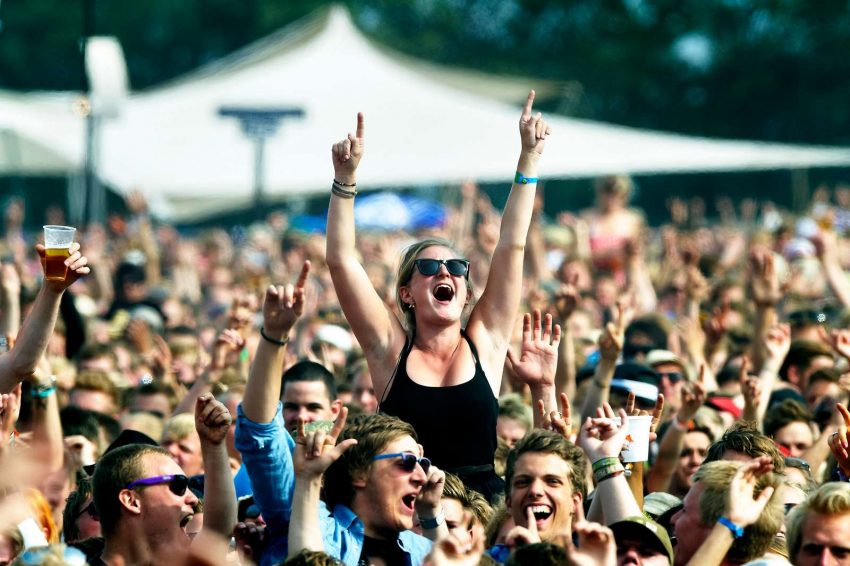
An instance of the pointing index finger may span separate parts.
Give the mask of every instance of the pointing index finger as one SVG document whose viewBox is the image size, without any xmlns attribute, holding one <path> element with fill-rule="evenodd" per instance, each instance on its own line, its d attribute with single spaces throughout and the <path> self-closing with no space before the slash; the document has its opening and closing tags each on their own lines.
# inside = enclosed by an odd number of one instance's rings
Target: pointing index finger
<svg viewBox="0 0 850 566">
<path fill-rule="evenodd" d="M 298 289 L 303 289 L 306 283 L 307 278 L 310 270 L 311 264 L 309 260 L 304 262 L 304 263 L 300 274 L 295 286 Z"/>
<path fill-rule="evenodd" d="M 523 110 L 523 116 L 530 116 L 531 114 L 532 107 L 535 96 L 535 91 L 531 90 L 528 95 L 526 103 Z"/>
<path fill-rule="evenodd" d="M 361 140 L 364 136 L 365 129 L 364 116 L 362 112 L 358 112 L 357 117 L 356 137 Z"/>
</svg>

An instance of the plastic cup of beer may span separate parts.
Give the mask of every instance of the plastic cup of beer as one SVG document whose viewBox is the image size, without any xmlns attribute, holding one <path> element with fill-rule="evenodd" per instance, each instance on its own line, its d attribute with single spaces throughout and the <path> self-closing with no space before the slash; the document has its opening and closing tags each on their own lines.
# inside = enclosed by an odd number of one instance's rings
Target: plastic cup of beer
<svg viewBox="0 0 850 566">
<path fill-rule="evenodd" d="M 61 281 L 67 277 L 67 267 L 64 262 L 70 255 L 69 249 L 74 240 L 76 230 L 74 227 L 55 225 L 44 225 L 45 265 L 45 276 L 46 280 Z"/>
<path fill-rule="evenodd" d="M 628 416 L 626 425 L 627 429 L 626 441 L 621 452 L 622 460 L 625 463 L 644 462 L 648 460 L 649 442 L 649 438 L 652 416 L 648 415 L 640 416 Z M 614 419 L 619 426 L 620 422 L 619 417 L 615 417 Z"/>
</svg>

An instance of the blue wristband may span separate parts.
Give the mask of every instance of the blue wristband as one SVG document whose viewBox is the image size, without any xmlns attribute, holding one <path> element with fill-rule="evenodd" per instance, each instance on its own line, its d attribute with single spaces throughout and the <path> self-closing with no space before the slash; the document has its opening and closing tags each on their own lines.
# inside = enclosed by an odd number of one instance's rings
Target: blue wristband
<svg viewBox="0 0 850 566">
<path fill-rule="evenodd" d="M 517 184 L 533 184 L 538 182 L 538 178 L 527 177 L 518 171 L 516 174 L 514 181 Z"/>
<path fill-rule="evenodd" d="M 743 537 L 744 532 L 744 528 L 734 523 L 726 517 L 721 516 L 717 522 L 726 527 L 730 530 L 732 534 L 735 539 Z"/>
<path fill-rule="evenodd" d="M 48 387 L 39 388 L 31 393 L 33 396 L 38 398 L 43 399 L 56 392 L 54 386 L 50 386 Z"/>
</svg>

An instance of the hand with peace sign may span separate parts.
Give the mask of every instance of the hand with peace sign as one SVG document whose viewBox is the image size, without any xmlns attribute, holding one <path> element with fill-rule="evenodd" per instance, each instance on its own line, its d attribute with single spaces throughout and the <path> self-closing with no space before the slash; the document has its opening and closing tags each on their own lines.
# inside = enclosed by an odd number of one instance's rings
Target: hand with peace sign
<svg viewBox="0 0 850 566">
<path fill-rule="evenodd" d="M 344 428 L 347 419 L 348 409 L 343 407 L 330 432 L 319 426 L 307 433 L 305 421 L 301 420 L 298 426 L 298 435 L 293 456 L 293 463 L 296 477 L 308 481 L 321 477 L 331 464 L 341 457 L 344 452 L 358 443 L 356 439 L 347 439 L 337 444 L 337 440 Z"/>
<path fill-rule="evenodd" d="M 269 286 L 266 292 L 263 308 L 263 333 L 266 337 L 283 342 L 287 339 L 290 331 L 303 312 L 305 299 L 305 286 L 310 269 L 310 261 L 305 261 L 298 279 L 295 284 L 288 284 L 284 286 Z"/>
<path fill-rule="evenodd" d="M 631 320 L 632 313 L 632 309 L 623 302 L 618 300 L 617 307 L 617 316 L 615 322 L 608 322 L 599 340 L 599 348 L 602 359 L 613 363 L 617 360 L 622 350 L 624 343 L 624 336 L 625 330 Z"/>
<path fill-rule="evenodd" d="M 332 160 L 334 168 L 334 179 L 337 181 L 346 185 L 354 185 L 356 182 L 356 171 L 363 154 L 364 146 L 364 117 L 362 113 L 358 113 L 356 130 L 355 134 L 348 133 L 347 137 L 332 146 Z"/>
<path fill-rule="evenodd" d="M 532 107 L 535 96 L 535 91 L 531 90 L 529 94 L 519 122 L 519 127 L 522 146 L 522 151 L 525 153 L 533 152 L 539 155 L 543 152 L 546 137 L 551 133 L 550 127 L 542 118 L 542 114 L 538 112 L 532 116 Z"/>
</svg>

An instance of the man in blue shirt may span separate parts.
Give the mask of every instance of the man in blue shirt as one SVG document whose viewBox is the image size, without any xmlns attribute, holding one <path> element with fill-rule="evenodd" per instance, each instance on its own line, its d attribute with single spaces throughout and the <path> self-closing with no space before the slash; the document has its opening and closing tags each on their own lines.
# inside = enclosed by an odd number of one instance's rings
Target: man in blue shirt
<svg viewBox="0 0 850 566">
<path fill-rule="evenodd" d="M 333 421 L 342 405 L 330 397 L 332 393 L 321 379 L 308 381 L 291 399 L 286 398 L 291 385 L 285 375 L 284 405 L 280 404 L 281 375 L 289 333 L 303 310 L 305 287 L 310 262 L 306 262 L 296 285 L 269 287 L 265 297 L 260 341 L 243 401 L 238 410 L 236 442 L 253 485 L 255 499 L 267 524 L 269 544 L 260 561 L 262 566 L 283 562 L 287 555 L 287 539 L 292 511 L 295 476 L 292 459 L 295 443 L 286 426 L 284 413 L 291 414 L 293 422 Z M 426 485 L 431 487 L 419 498 L 424 518 L 437 523 L 429 534 L 435 534 L 441 526 L 437 509 L 442 489 L 442 473 L 435 467 L 426 475 L 420 459 L 415 459 L 411 470 L 405 470 L 407 485 L 392 508 L 373 509 L 372 505 L 362 507 L 341 501 L 339 505 L 329 507 L 318 501 L 318 491 L 312 505 L 313 512 L 304 519 L 320 518 L 322 549 L 349 564 L 357 564 L 368 539 L 389 540 L 371 535 L 391 534 L 414 564 L 421 563 L 431 544 L 426 539 L 405 531 L 411 527 L 414 501 Z M 389 458 L 385 457 L 358 469 L 365 471 L 398 468 L 397 459 L 409 467 L 410 457 Z M 368 489 L 377 487 L 361 474 L 343 488 L 377 493 Z M 422 453 L 412 434 L 410 440 L 398 448 L 418 457 Z M 370 459 L 388 446 L 381 444 L 372 448 Z M 340 481 L 328 478 L 325 489 L 333 489 Z M 379 501 L 387 503 L 389 499 L 379 493 Z M 435 491 L 437 503 L 432 505 Z"/>
</svg>

